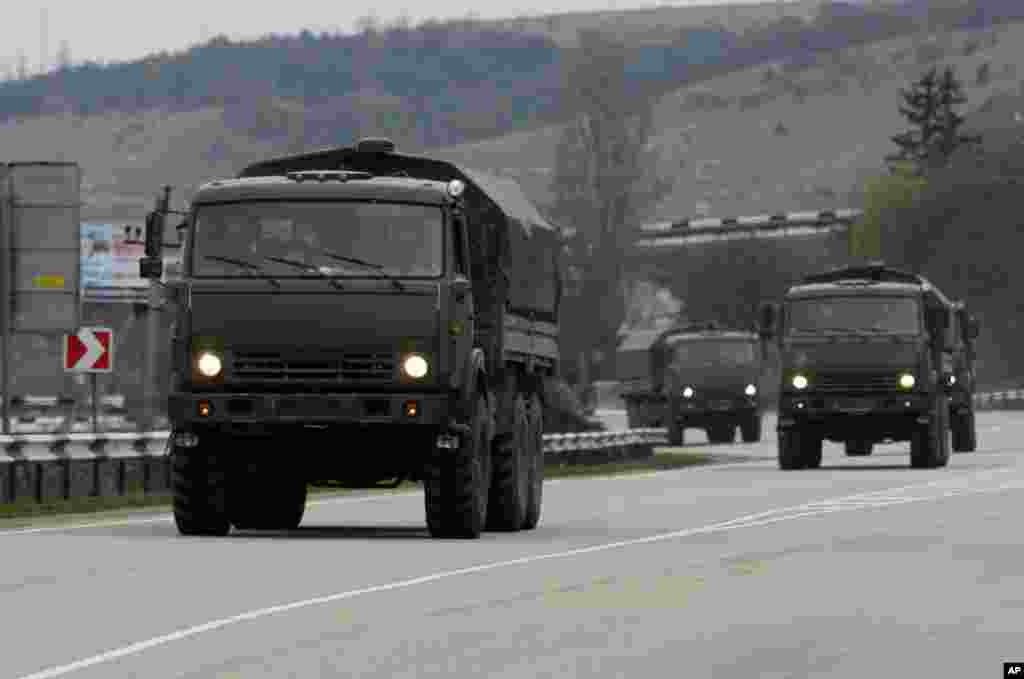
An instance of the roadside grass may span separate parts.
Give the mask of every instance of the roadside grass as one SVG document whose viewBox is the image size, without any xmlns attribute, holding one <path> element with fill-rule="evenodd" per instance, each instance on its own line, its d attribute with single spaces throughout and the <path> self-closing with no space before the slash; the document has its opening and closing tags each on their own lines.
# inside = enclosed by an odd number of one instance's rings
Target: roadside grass
<svg viewBox="0 0 1024 679">
<path fill-rule="evenodd" d="M 95 520 L 114 520 L 157 510 L 165 511 L 171 508 L 171 496 L 169 492 L 148 493 L 137 492 L 111 497 L 88 497 L 40 503 L 28 501 L 0 504 L 0 528 L 16 528 L 36 524 L 40 520 L 50 519 L 65 520 L 86 517 Z M 549 462 L 546 466 L 545 475 L 547 479 L 616 476 L 655 471 L 663 471 L 733 461 L 743 458 L 696 451 L 657 448 L 652 456 L 603 462 L 597 461 L 572 464 Z M 406 493 L 420 486 L 414 482 L 405 482 L 393 489 L 367 489 L 310 488 L 309 496 L 311 500 L 342 496 L 352 496 Z"/>
</svg>

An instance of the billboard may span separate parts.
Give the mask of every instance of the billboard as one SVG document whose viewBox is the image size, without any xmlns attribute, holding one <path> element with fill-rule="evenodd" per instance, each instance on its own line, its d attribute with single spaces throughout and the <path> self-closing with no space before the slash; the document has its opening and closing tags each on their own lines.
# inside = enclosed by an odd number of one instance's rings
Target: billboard
<svg viewBox="0 0 1024 679">
<path fill-rule="evenodd" d="M 87 301 L 143 301 L 150 286 L 149 281 L 139 276 L 139 261 L 144 255 L 143 233 L 141 227 L 133 225 L 106 223 L 81 223 L 81 285 L 83 294 Z M 177 250 L 169 247 L 164 254 L 165 276 L 174 275 L 180 270 Z"/>
</svg>

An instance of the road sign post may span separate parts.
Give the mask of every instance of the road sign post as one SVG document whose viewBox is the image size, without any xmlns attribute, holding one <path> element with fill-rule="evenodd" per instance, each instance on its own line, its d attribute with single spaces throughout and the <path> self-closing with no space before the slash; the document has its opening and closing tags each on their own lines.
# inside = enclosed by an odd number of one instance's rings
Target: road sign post
<svg viewBox="0 0 1024 679">
<path fill-rule="evenodd" d="M 99 398 L 97 380 L 97 375 L 103 373 L 112 373 L 114 364 L 113 357 L 114 339 L 112 329 L 104 327 L 81 327 L 77 334 L 64 335 L 63 350 L 63 368 L 66 373 L 88 373 L 90 377 L 93 433 L 99 433 L 98 418 Z"/>
</svg>

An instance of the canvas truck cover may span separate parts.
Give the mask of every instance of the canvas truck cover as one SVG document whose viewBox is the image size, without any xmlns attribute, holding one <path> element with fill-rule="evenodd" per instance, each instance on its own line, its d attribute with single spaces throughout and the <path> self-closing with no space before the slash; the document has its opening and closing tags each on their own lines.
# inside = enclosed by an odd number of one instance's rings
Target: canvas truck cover
<svg viewBox="0 0 1024 679">
<path fill-rule="evenodd" d="M 558 229 L 545 220 L 514 180 L 459 166 L 439 159 L 388 152 L 362 151 L 349 146 L 262 161 L 246 167 L 238 177 L 279 176 L 288 172 L 310 170 L 359 170 L 382 176 L 397 176 L 446 182 L 457 178 L 466 183 L 465 201 L 473 223 L 481 226 L 484 232 L 471 234 L 473 252 L 475 297 L 486 307 L 504 308 L 506 298 L 512 312 L 531 316 L 537 320 L 557 323 L 561 292 L 560 256 L 561 242 Z"/>
</svg>

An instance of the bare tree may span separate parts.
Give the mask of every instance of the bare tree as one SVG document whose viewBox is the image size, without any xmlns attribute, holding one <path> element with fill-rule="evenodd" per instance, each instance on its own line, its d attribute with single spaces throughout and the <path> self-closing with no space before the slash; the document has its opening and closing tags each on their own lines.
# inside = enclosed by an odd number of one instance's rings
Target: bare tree
<svg viewBox="0 0 1024 679">
<path fill-rule="evenodd" d="M 627 48 L 597 32 L 579 31 L 579 45 L 566 67 L 563 91 L 565 110 L 573 114 L 556 148 L 555 173 L 552 186 L 556 199 L 552 210 L 557 219 L 578 229 L 577 262 L 583 273 L 582 300 L 568 312 L 580 317 L 567 320 L 567 326 L 580 335 L 562 338 L 570 351 L 600 350 L 607 355 L 614 350 L 617 330 L 626 314 L 622 286 L 626 252 L 630 249 L 632 238 L 631 228 L 666 196 L 672 185 L 656 177 L 657 153 L 647 145 L 652 131 L 651 101 L 631 93 L 626 73 Z"/>
</svg>

